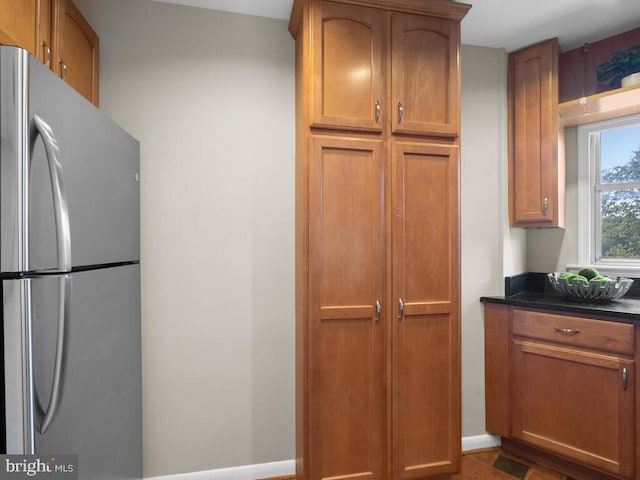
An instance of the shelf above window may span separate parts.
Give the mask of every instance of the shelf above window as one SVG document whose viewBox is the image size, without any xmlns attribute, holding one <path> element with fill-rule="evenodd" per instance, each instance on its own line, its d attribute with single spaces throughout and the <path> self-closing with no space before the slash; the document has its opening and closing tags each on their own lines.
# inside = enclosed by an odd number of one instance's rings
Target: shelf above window
<svg viewBox="0 0 640 480">
<path fill-rule="evenodd" d="M 570 101 L 559 104 L 559 112 L 561 125 L 565 128 L 587 124 L 640 113 L 640 85 L 633 85 Z"/>
</svg>

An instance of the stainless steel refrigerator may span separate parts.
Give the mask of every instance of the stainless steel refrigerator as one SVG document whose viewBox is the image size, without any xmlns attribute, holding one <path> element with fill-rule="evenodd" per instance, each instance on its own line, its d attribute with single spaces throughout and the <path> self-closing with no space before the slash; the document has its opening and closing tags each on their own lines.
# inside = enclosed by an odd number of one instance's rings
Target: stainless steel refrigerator
<svg viewBox="0 0 640 480">
<path fill-rule="evenodd" d="M 2 428 L 2 454 L 77 454 L 79 479 L 130 479 L 142 477 L 139 228 L 139 143 L 24 50 L 14 47 L 0 47 L 0 272 L 2 295 Z"/>
</svg>

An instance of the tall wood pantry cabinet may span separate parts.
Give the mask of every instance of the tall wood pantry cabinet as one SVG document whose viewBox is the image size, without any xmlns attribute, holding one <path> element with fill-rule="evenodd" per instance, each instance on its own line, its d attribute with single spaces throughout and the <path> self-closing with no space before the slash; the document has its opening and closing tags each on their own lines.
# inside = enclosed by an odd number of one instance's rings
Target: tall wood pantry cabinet
<svg viewBox="0 0 640 480">
<path fill-rule="evenodd" d="M 461 432 L 459 222 L 460 70 L 459 59 L 460 22 L 470 6 L 445 0 L 294 0 L 289 30 L 296 41 L 296 446 L 297 480 L 348 480 L 416 479 L 449 475 L 459 468 Z"/>
<path fill-rule="evenodd" d="M 73 88 L 97 106 L 99 95 L 98 87 L 99 39 L 95 32 L 71 0 L 1 0 L 0 5 L 0 44 L 19 46 L 27 50 L 64 80 Z"/>
</svg>

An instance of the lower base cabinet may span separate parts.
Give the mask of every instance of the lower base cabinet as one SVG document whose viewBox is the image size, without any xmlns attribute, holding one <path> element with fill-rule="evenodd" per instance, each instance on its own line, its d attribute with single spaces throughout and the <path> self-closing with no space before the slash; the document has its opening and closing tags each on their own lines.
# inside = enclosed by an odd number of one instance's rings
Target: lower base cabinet
<svg viewBox="0 0 640 480">
<path fill-rule="evenodd" d="M 636 470 L 635 419 L 636 384 L 635 377 L 637 329 L 631 324 L 496 304 L 486 303 L 485 308 L 486 427 L 488 432 L 502 435 L 504 448 L 534 461 L 562 470 L 577 479 L 605 479 L 612 478 L 633 479 Z"/>
</svg>

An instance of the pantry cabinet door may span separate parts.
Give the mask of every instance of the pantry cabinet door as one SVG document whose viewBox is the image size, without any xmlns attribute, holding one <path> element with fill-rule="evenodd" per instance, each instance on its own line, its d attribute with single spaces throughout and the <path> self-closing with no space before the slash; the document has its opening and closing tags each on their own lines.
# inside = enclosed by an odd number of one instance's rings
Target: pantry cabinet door
<svg viewBox="0 0 640 480">
<path fill-rule="evenodd" d="M 458 22 L 416 15 L 393 13 L 392 18 L 392 110 L 392 129 L 394 133 L 407 133 L 446 136 L 457 136 L 460 132 L 459 103 L 460 91 L 459 64 L 459 44 L 460 30 Z"/>
<path fill-rule="evenodd" d="M 314 13 L 312 41 L 312 126 L 373 131 L 381 131 L 388 105 L 383 104 L 384 73 L 383 69 L 384 15 L 382 11 L 329 2 L 319 2 L 314 4 Z"/>
<path fill-rule="evenodd" d="M 345 479 L 380 480 L 384 479 L 386 420 L 386 372 L 384 352 L 384 276 L 383 219 L 384 211 L 382 142 L 337 138 L 316 137 L 312 139 L 312 147 L 309 183 L 310 332 L 309 411 L 310 479 Z"/>
<path fill-rule="evenodd" d="M 458 147 L 398 142 L 394 144 L 392 181 L 393 187 L 393 311 L 392 315 L 393 441 L 393 471 L 395 479 L 410 479 L 455 473 L 459 467 L 461 430 L 460 423 L 461 394 L 460 373 L 458 191 Z"/>
</svg>

